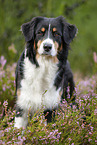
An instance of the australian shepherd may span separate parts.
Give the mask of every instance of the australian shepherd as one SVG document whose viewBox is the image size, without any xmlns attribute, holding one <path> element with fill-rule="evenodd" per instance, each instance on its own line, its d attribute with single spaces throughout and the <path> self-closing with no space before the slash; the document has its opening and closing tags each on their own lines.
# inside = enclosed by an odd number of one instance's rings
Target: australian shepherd
<svg viewBox="0 0 97 145">
<path fill-rule="evenodd" d="M 57 109 L 59 104 L 64 99 L 68 100 L 67 99 L 67 87 L 70 86 L 70 101 L 74 103 L 75 97 L 71 94 L 73 94 L 75 84 L 74 86 L 73 76 L 68 60 L 67 61 L 69 47 L 70 43 L 76 35 L 77 29 L 75 26 L 70 24 L 66 22 L 65 18 L 61 16 L 55 18 L 38 17 L 34 17 L 30 22 L 26 23 L 24 23 L 21 27 L 23 34 L 25 38 L 26 44 L 24 51 L 23 51 L 17 64 L 16 73 L 16 94 L 17 98 L 16 103 L 16 111 L 15 122 L 14 126 L 18 128 L 27 126 L 28 122 L 27 115 L 29 111 L 33 117 L 35 112 L 43 107 L 44 107 L 44 112 L 47 122 L 51 122 L 52 118 L 52 112 Z"/>
</svg>

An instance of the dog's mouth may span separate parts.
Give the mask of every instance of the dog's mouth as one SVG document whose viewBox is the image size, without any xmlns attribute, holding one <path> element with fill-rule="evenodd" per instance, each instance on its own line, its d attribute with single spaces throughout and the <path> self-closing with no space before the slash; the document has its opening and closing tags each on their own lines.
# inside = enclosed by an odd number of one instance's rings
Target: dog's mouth
<svg viewBox="0 0 97 145">
<path fill-rule="evenodd" d="M 44 56 L 52 56 L 51 53 L 52 52 L 47 52 L 45 51 L 41 54 Z"/>
</svg>

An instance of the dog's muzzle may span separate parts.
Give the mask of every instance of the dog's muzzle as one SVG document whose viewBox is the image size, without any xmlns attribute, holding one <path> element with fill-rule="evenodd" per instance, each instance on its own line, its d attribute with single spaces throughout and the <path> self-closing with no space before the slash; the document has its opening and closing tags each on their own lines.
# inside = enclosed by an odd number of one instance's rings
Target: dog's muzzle
<svg viewBox="0 0 97 145">
<path fill-rule="evenodd" d="M 55 56 L 57 52 L 56 52 L 54 43 L 52 39 L 48 38 L 44 40 L 41 44 L 39 48 L 38 53 L 42 55 Z"/>
</svg>

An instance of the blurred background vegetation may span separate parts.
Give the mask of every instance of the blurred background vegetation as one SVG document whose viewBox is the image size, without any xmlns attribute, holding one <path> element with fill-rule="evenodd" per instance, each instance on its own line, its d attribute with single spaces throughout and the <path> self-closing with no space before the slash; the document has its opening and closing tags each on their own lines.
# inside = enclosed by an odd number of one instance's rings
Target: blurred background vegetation
<svg viewBox="0 0 97 145">
<path fill-rule="evenodd" d="M 71 44 L 72 48 L 70 51 L 69 58 L 70 63 L 73 70 L 75 72 L 77 71 L 82 73 L 83 75 L 92 74 L 93 72 L 94 66 L 93 53 L 97 51 L 97 0 L 0 0 L 0 56 L 4 55 L 7 60 L 7 64 L 11 64 L 18 61 L 20 55 L 24 48 L 25 41 L 22 34 L 20 30 L 20 26 L 24 23 L 30 21 L 33 17 L 37 16 L 56 17 L 62 15 L 66 18 L 69 23 L 74 24 L 76 25 L 78 29 L 78 33 L 76 38 L 75 39 Z"/>
</svg>

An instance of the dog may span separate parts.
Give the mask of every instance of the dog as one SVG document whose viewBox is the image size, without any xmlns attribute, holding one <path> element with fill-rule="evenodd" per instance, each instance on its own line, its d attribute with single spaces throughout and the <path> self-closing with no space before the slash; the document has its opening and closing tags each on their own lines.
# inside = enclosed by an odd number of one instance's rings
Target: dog
<svg viewBox="0 0 97 145">
<path fill-rule="evenodd" d="M 44 107 L 44 111 L 45 117 L 48 123 L 52 121 L 52 113 L 58 108 L 60 101 L 61 103 L 64 98 L 68 101 L 67 96 L 67 87 L 70 86 L 70 101 L 74 102 L 76 97 L 72 97 L 75 85 L 73 80 L 73 76 L 69 63 L 67 59 L 68 55 L 68 51 L 70 47 L 70 43 L 76 35 L 77 30 L 76 26 L 68 23 L 63 16 L 60 16 L 56 18 L 36 17 L 34 17 L 30 22 L 26 23 L 24 23 L 21 27 L 22 32 L 25 38 L 26 44 L 25 50 L 23 51 L 17 64 L 16 71 L 16 105 L 16 113 L 14 127 L 20 128 L 21 127 L 26 127 L 28 123 L 27 115 L 29 111 L 30 112 L 32 116 L 33 116 L 36 111 L 42 109 L 40 108 Z"/>
</svg>

